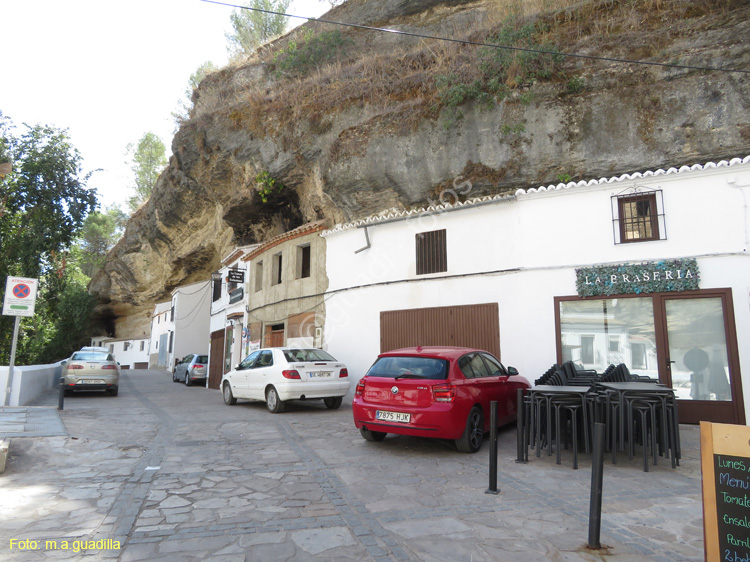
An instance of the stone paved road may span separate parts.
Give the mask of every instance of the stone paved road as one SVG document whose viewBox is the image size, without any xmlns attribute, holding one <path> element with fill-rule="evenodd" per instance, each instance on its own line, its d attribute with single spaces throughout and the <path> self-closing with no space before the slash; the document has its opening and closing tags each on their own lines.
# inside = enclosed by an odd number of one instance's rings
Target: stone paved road
<svg viewBox="0 0 750 562">
<path fill-rule="evenodd" d="M 590 485 L 590 455 L 581 455 L 581 469 L 573 471 L 570 450 L 559 467 L 552 457 L 533 458 L 526 465 L 515 463 L 515 427 L 500 432 L 499 495 L 485 494 L 488 485 L 489 445 L 473 456 L 460 453 L 443 441 L 390 436 L 382 443 L 365 442 L 354 427 L 349 404 L 333 412 L 316 402 L 291 404 L 283 414 L 271 415 L 263 404 L 242 402 L 232 407 L 225 406 L 218 391 L 172 383 L 170 374 L 159 371 L 125 371 L 118 398 L 92 393 L 66 398 L 61 417 L 69 436 L 13 438 L 6 473 L 0 476 L 0 561 L 74 560 L 169 561 L 345 561 L 508 562 L 536 560 L 571 561 L 703 561 L 698 427 L 682 426 L 683 462 L 675 471 L 666 462 L 643 474 L 638 461 L 605 462 L 604 497 L 601 543 L 609 548 L 598 551 L 587 550 Z M 41 405 L 57 407 L 57 395 L 47 397 Z"/>
</svg>

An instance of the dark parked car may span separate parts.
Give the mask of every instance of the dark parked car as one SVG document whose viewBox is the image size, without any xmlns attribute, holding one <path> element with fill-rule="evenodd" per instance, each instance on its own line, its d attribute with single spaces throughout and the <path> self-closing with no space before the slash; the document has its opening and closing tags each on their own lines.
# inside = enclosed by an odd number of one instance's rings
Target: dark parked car
<svg viewBox="0 0 750 562">
<path fill-rule="evenodd" d="M 485 431 L 489 431 L 491 401 L 498 401 L 498 426 L 515 421 L 517 412 L 516 395 L 519 388 L 529 388 L 530 384 L 512 367 L 507 368 L 488 352 L 479 349 L 448 347 L 419 347 L 383 352 L 357 385 L 353 402 L 353 414 L 355 425 L 367 441 L 382 441 L 388 433 L 455 440 L 458 451 L 473 453 L 480 449 Z"/>
<path fill-rule="evenodd" d="M 197 381 L 201 381 L 205 384 L 207 376 L 208 355 L 190 354 L 178 362 L 173 371 L 173 382 L 183 382 L 188 386 Z"/>
</svg>

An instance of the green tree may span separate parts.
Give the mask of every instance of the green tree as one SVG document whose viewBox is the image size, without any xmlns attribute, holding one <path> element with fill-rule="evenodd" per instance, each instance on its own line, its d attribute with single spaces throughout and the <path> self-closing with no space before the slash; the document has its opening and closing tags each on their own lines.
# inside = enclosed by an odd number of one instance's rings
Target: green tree
<svg viewBox="0 0 750 562">
<path fill-rule="evenodd" d="M 127 222 L 127 216 L 119 207 L 111 206 L 104 212 L 95 212 L 88 215 L 84 223 L 76 250 L 81 271 L 84 275 L 90 278 L 103 266 L 109 251 L 121 237 Z"/>
<path fill-rule="evenodd" d="M 225 34 L 229 42 L 228 49 L 231 58 L 237 58 L 243 55 L 251 54 L 268 41 L 280 35 L 285 31 L 288 18 L 280 14 L 286 13 L 291 0 L 252 0 L 247 6 L 251 9 L 241 9 L 233 11 L 230 18 L 234 32 Z"/>
<path fill-rule="evenodd" d="M 135 192 L 135 196 L 130 198 L 128 202 L 131 211 L 135 211 L 142 203 L 148 200 L 159 175 L 167 165 L 165 144 L 154 133 L 148 132 L 139 141 L 136 148 L 132 143 L 127 146 L 127 151 L 131 156 L 131 169 L 133 173 L 133 182 L 132 186 Z"/>
<path fill-rule="evenodd" d="M 3 289 L 7 275 L 15 275 L 40 279 L 36 313 L 32 320 L 21 321 L 22 330 L 16 359 L 19 366 L 34 361 L 34 345 L 42 345 L 58 315 L 58 307 L 68 279 L 66 272 L 68 253 L 84 223 L 86 216 L 97 207 L 96 191 L 86 188 L 91 172 L 83 174 L 81 166 L 82 158 L 70 142 L 67 131 L 44 125 L 26 126 L 24 131 L 19 134 L 10 119 L 0 114 L 0 159 L 12 162 L 12 172 L 0 178 L 0 279 Z M 0 315 L 0 364 L 7 364 L 10 352 L 14 318 Z"/>
</svg>

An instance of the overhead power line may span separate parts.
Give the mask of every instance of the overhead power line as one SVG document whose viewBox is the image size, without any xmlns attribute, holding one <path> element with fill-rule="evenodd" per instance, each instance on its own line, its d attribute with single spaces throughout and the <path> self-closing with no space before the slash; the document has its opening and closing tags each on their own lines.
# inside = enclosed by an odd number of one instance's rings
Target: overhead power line
<svg viewBox="0 0 750 562">
<path fill-rule="evenodd" d="M 249 10 L 274 15 L 346 27 L 413 37 L 461 44 L 541 54 L 545 54 L 582 59 L 638 65 L 643 65 L 688 70 L 695 70 L 746 74 L 750 74 L 750 70 L 711 67 L 636 60 L 561 52 L 489 43 L 424 34 L 393 29 L 370 26 L 359 24 L 340 22 L 267 10 L 212 0 L 199 0 L 203 2 L 245 10 Z"/>
</svg>

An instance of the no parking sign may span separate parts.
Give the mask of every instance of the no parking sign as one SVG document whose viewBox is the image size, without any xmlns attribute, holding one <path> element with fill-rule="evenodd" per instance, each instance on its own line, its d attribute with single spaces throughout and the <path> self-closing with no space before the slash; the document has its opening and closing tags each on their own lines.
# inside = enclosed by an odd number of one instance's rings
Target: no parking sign
<svg viewBox="0 0 750 562">
<path fill-rule="evenodd" d="M 6 286 L 2 314 L 9 316 L 33 316 L 37 291 L 38 279 L 8 276 L 6 280 Z"/>
</svg>

